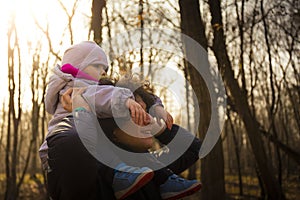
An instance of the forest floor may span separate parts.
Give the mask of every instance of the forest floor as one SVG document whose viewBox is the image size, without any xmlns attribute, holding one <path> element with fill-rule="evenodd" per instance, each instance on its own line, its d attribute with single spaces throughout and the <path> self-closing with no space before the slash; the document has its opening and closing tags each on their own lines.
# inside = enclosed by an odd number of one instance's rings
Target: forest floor
<svg viewBox="0 0 300 200">
<path fill-rule="evenodd" d="M 227 200 L 257 200 L 261 199 L 260 196 L 261 191 L 256 177 L 246 176 L 243 177 L 243 196 L 239 195 L 239 185 L 237 176 L 225 176 L 226 187 L 225 185 L 227 196 Z M 31 179 L 29 175 L 25 177 L 24 182 L 20 191 L 20 195 L 19 200 L 46 200 L 46 192 L 45 188 L 43 184 L 43 175 L 38 175 L 32 178 Z M 283 189 L 286 196 L 287 200 L 300 200 L 300 176 L 291 176 L 288 180 L 284 180 L 283 185 Z M 0 199 L 4 199 L 5 178 L 4 174 L 0 174 Z M 184 200 L 200 200 L 200 194 L 199 192 L 191 196 L 183 199 Z"/>
<path fill-rule="evenodd" d="M 239 189 L 239 185 L 238 176 L 227 176 L 229 175 L 225 176 L 225 182 L 226 196 L 227 196 L 226 200 L 261 200 L 261 190 L 258 181 L 257 177 L 247 176 L 243 176 L 242 180 L 243 182 L 243 195 L 240 195 Z M 300 177 L 295 175 L 296 176 L 292 176 L 288 178 L 290 179 L 283 180 L 283 190 L 287 200 L 299 200 L 300 198 Z M 200 198 L 200 193 L 197 193 L 189 197 L 185 198 L 183 199 L 185 200 L 199 200 Z"/>
</svg>

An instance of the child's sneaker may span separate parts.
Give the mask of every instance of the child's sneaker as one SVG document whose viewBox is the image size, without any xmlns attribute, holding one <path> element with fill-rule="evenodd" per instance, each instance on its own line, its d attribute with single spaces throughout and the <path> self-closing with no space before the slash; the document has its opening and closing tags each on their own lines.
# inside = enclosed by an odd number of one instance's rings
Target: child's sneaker
<svg viewBox="0 0 300 200">
<path fill-rule="evenodd" d="M 140 168 L 129 166 L 123 163 L 116 168 L 113 181 L 113 187 L 116 199 L 123 199 L 132 194 L 149 182 L 153 177 L 154 173 L 151 169 L 146 167 Z"/>
<path fill-rule="evenodd" d="M 166 200 L 173 200 L 185 197 L 186 196 L 188 196 L 196 192 L 201 189 L 201 183 L 196 180 L 188 180 L 181 178 L 178 176 L 174 174 L 172 175 L 171 175 L 165 183 L 160 186 L 160 191 L 162 199 Z"/>
</svg>

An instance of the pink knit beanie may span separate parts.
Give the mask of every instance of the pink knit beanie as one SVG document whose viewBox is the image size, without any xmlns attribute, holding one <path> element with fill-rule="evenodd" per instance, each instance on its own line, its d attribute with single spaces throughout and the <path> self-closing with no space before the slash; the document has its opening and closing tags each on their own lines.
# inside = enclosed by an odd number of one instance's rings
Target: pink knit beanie
<svg viewBox="0 0 300 200">
<path fill-rule="evenodd" d="M 94 64 L 100 64 L 105 66 L 108 67 L 108 63 L 106 54 L 105 53 L 101 47 L 94 42 L 92 41 L 83 41 L 83 42 L 73 45 L 65 51 L 63 57 L 62 61 L 62 65 L 66 64 L 68 63 L 81 70 L 82 70 L 89 65 Z"/>
</svg>

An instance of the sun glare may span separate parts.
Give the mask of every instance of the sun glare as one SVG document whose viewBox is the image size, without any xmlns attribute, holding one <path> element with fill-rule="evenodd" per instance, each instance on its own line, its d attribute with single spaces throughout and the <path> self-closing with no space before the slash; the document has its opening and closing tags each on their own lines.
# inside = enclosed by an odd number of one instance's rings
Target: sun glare
<svg viewBox="0 0 300 200">
<path fill-rule="evenodd" d="M 21 51 L 22 73 L 22 87 L 23 94 L 31 93 L 27 83 L 30 81 L 31 66 L 32 60 L 32 53 L 39 43 L 43 44 L 40 50 L 40 54 L 41 60 L 47 60 L 49 53 L 47 37 L 43 31 L 47 31 L 51 40 L 51 44 L 55 51 L 60 51 L 62 47 L 60 46 L 61 41 L 64 41 L 67 46 L 69 40 L 66 27 L 68 27 L 68 15 L 70 15 L 75 1 L 65 0 L 61 0 L 62 5 L 56 0 L 11 0 L 7 1 L 0 1 L 0 36 L 2 43 L 0 46 L 0 61 L 1 65 L 0 82 L 0 105 L 3 101 L 7 101 L 8 82 L 7 79 L 7 59 L 8 32 L 11 25 L 15 25 L 18 37 L 18 41 Z M 72 23 L 73 27 L 76 31 L 73 36 L 74 41 L 86 39 L 88 30 L 86 27 L 86 23 L 82 17 L 82 15 L 89 16 L 91 11 L 91 0 L 85 0 L 83 1 L 77 1 L 76 13 L 74 17 L 74 24 Z M 24 97 L 25 102 L 29 97 Z M 66 11 L 62 8 L 65 7 Z M 30 104 L 30 99 L 28 101 Z"/>
<path fill-rule="evenodd" d="M 76 1 L 76 11 L 72 25 L 73 30 L 77 30 L 73 32 L 73 40 L 78 41 L 86 39 L 88 31 L 87 21 L 91 13 L 91 0 L 74 1 L 66 0 L 56 1 L 58 0 L 8 0 L 6 1 L 0 1 L 0 36 L 2 43 L 0 46 L 0 62 L 1 66 L 0 81 L 0 105 L 1 103 L 8 100 L 7 90 L 8 92 L 7 65 L 8 32 L 12 25 L 15 25 L 18 38 L 18 43 L 21 49 L 22 75 L 22 90 L 23 94 L 31 94 L 29 85 L 32 62 L 32 53 L 39 43 L 43 43 L 39 52 L 42 62 L 48 59 L 49 53 L 48 42 L 47 37 L 51 38 L 51 44 L 57 53 L 58 52 L 62 51 L 65 46 L 61 47 L 62 40 L 65 45 L 69 45 L 70 39 L 68 35 L 68 15 L 71 15 L 71 11 Z M 30 97 L 24 97 L 24 102 L 28 100 L 30 104 Z M 47 31 L 48 36 L 42 31 Z M 51 63 L 49 67 L 53 67 Z M 63 4 L 62 6 L 59 2 Z"/>
</svg>

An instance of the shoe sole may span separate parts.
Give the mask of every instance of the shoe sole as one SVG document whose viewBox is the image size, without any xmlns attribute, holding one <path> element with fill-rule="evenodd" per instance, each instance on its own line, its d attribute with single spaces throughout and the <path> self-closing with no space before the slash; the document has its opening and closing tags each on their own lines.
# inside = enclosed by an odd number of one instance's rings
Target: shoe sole
<svg viewBox="0 0 300 200">
<path fill-rule="evenodd" d="M 136 180 L 128 190 L 129 191 L 120 191 L 116 193 L 115 194 L 115 195 L 118 200 L 122 200 L 124 199 L 138 190 L 145 185 L 153 178 L 154 174 L 154 172 L 152 171 L 148 171 L 150 172 L 145 173 L 145 175 Z"/>
<path fill-rule="evenodd" d="M 169 194 L 163 195 L 165 196 L 161 198 L 164 200 L 174 200 L 179 199 L 184 197 L 189 196 L 195 193 L 201 189 L 202 185 L 201 183 L 197 183 L 193 185 L 192 186 L 192 187 L 187 189 L 181 193 L 174 196 L 175 195 L 171 193 Z"/>
</svg>

